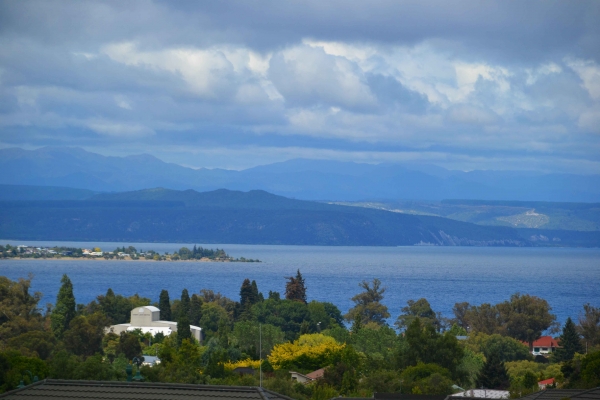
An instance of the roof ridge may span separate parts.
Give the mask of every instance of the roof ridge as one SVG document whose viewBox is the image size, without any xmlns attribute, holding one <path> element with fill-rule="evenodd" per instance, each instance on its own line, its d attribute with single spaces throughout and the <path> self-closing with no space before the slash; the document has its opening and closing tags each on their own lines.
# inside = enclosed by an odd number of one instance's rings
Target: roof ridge
<svg viewBox="0 0 600 400">
<path fill-rule="evenodd" d="M 596 388 L 586 389 L 588 390 L 583 390 L 579 393 L 573 396 L 571 396 L 571 398 L 580 396 L 587 393 L 594 391 L 600 390 L 600 387 L 594 387 Z"/>
<path fill-rule="evenodd" d="M 68 385 L 91 386 L 102 386 L 125 387 L 134 387 L 138 386 L 164 388 L 175 388 L 195 390 L 202 389 L 207 389 L 221 391 L 256 391 L 257 386 L 239 386 L 217 385 L 195 384 L 174 383 L 156 382 L 138 382 L 116 381 L 75 380 L 46 379 L 43 381 L 39 381 L 51 385 Z"/>
</svg>

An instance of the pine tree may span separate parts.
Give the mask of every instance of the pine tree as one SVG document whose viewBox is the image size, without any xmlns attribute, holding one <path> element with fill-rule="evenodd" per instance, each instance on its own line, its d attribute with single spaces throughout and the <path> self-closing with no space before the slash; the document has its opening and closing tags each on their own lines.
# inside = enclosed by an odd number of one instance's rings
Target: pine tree
<svg viewBox="0 0 600 400">
<path fill-rule="evenodd" d="M 252 283 L 252 304 L 255 304 L 264 300 L 263 294 L 258 291 L 258 289 L 257 284 L 255 280 L 253 280 Z"/>
<path fill-rule="evenodd" d="M 286 294 L 285 292 L 286 299 L 291 300 L 307 303 L 305 282 L 298 268 L 296 277 L 287 277 L 288 281 L 286 284 Z"/>
<path fill-rule="evenodd" d="M 179 308 L 179 315 L 182 316 L 186 316 L 188 319 L 188 323 L 189 321 L 190 309 L 190 297 L 187 289 L 183 289 L 181 296 L 181 302 Z"/>
<path fill-rule="evenodd" d="M 581 343 L 580 336 L 573 322 L 569 316 L 566 322 L 559 340 L 560 340 L 560 347 L 553 353 L 553 360 L 560 362 L 572 360 L 576 352 L 577 353 L 583 353 L 583 348 Z"/>
<path fill-rule="evenodd" d="M 171 319 L 171 305 L 169 296 L 168 291 L 163 289 L 160 294 L 159 300 L 160 318 L 161 320 L 166 321 L 170 321 Z"/>
<path fill-rule="evenodd" d="M 250 281 L 247 277 L 243 282 L 240 291 L 240 305 L 243 310 L 247 309 L 251 305 L 253 304 L 253 289 Z"/>
<path fill-rule="evenodd" d="M 69 327 L 70 322 L 76 317 L 76 304 L 73 292 L 73 287 L 72 283 L 66 274 L 64 274 L 61 280 L 62 285 L 57 296 L 56 307 L 52 310 L 51 319 L 51 328 L 54 334 L 58 338 L 62 338 L 63 334 Z"/>
<path fill-rule="evenodd" d="M 495 352 L 488 357 L 476 380 L 476 386 L 488 389 L 507 389 L 510 385 L 509 376 L 504 364 Z"/>
<path fill-rule="evenodd" d="M 177 323 L 177 341 L 178 345 L 182 345 L 181 344 L 184 339 L 190 339 L 191 341 L 192 336 L 188 317 L 184 314 L 182 314 Z"/>
<path fill-rule="evenodd" d="M 191 325 L 195 325 L 198 326 L 200 322 L 199 322 L 202 316 L 202 308 L 203 302 L 201 298 L 197 294 L 193 294 L 191 298 L 190 305 L 190 313 L 189 318 Z"/>
</svg>

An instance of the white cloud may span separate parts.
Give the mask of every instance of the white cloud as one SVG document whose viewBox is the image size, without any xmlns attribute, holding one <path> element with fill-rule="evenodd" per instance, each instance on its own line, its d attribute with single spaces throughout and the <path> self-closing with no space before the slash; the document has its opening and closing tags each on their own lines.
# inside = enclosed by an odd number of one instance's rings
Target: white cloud
<svg viewBox="0 0 600 400">
<path fill-rule="evenodd" d="M 133 108 L 132 107 L 129 101 L 125 96 L 121 95 L 115 95 L 114 98 L 116 105 L 121 108 L 128 110 L 130 110 Z"/>
<path fill-rule="evenodd" d="M 129 138 L 140 138 L 156 134 L 153 130 L 140 124 L 133 124 L 123 123 L 100 119 L 92 119 L 94 120 L 85 121 L 83 124 L 90 129 L 100 134 L 114 137 Z"/>
<path fill-rule="evenodd" d="M 569 67 L 571 67 L 579 76 L 583 82 L 582 86 L 587 90 L 591 97 L 595 100 L 600 100 L 600 67 L 595 62 L 588 60 L 588 61 L 577 59 L 566 59 L 565 61 Z"/>
</svg>

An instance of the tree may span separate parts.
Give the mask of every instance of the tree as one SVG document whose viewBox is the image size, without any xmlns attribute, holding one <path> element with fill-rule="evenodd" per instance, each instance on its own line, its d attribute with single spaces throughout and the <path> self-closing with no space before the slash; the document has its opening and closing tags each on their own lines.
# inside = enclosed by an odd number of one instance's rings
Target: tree
<svg viewBox="0 0 600 400">
<path fill-rule="evenodd" d="M 264 296 L 258 290 L 257 284 L 255 280 L 252 280 L 251 286 L 252 286 L 253 303 L 251 304 L 254 304 L 260 301 L 264 301 Z"/>
<path fill-rule="evenodd" d="M 411 366 L 405 369 L 401 375 L 403 392 L 414 393 L 412 394 L 446 395 L 452 393 L 452 383 L 450 373 L 448 370 L 436 364 L 428 364 L 420 363 L 415 366 Z"/>
<path fill-rule="evenodd" d="M 170 321 L 171 319 L 171 305 L 168 291 L 163 289 L 160 294 L 159 303 L 160 315 L 160 319 L 166 321 Z"/>
<path fill-rule="evenodd" d="M 453 378 L 458 380 L 464 377 L 458 368 L 464 355 L 463 347 L 459 343 L 455 336 L 448 333 L 442 334 L 438 333 L 432 325 L 425 325 L 421 324 L 420 319 L 416 317 L 403 334 L 409 347 L 399 354 L 398 367 L 414 366 L 420 362 L 428 364 L 430 363 L 437 364 L 451 372 Z"/>
<path fill-rule="evenodd" d="M 467 313 L 471 305 L 467 302 L 462 302 L 460 303 L 455 303 L 453 308 L 453 312 L 455 316 L 455 323 L 460 327 L 468 331 L 469 325 L 467 319 Z"/>
<path fill-rule="evenodd" d="M 200 320 L 202 316 L 202 312 L 201 310 L 203 302 L 201 298 L 196 294 L 191 295 L 190 307 L 190 311 L 189 316 L 191 326 L 192 325 L 198 326 L 200 324 Z"/>
<path fill-rule="evenodd" d="M 142 354 L 142 348 L 138 336 L 132 333 L 128 332 L 121 332 L 117 346 L 116 351 L 116 355 L 123 354 L 128 360 L 132 360 L 133 358 Z"/>
<path fill-rule="evenodd" d="M 581 344 L 580 337 L 575 325 L 569 316 L 564 326 L 560 339 L 560 347 L 556 349 L 552 356 L 553 360 L 560 362 L 567 361 L 573 359 L 575 353 L 583 354 L 583 348 Z"/>
<path fill-rule="evenodd" d="M 177 323 L 177 344 L 180 345 L 184 339 L 191 340 L 192 336 L 188 317 L 184 313 L 179 319 Z"/>
<path fill-rule="evenodd" d="M 305 282 L 298 268 L 296 277 L 287 277 L 286 290 L 285 295 L 286 299 L 291 300 L 297 301 L 301 302 L 305 304 L 307 303 Z"/>
<path fill-rule="evenodd" d="M 182 292 L 181 297 L 181 301 L 179 307 L 179 315 L 182 316 L 186 316 L 189 320 L 190 306 L 190 298 L 189 293 L 187 289 L 183 289 Z"/>
<path fill-rule="evenodd" d="M 530 352 L 533 347 L 533 342 L 539 338 L 543 332 L 552 326 L 556 319 L 555 315 L 550 313 L 551 309 L 547 301 L 538 297 L 525 294 L 516 293 L 511 296 L 510 301 L 506 301 L 497 305 L 501 322 L 506 332 L 507 336 L 529 343 Z"/>
<path fill-rule="evenodd" d="M 470 335 L 465 344 L 475 353 L 481 353 L 487 358 L 491 357 L 494 353 L 501 361 L 506 362 L 524 360 L 530 360 L 531 356 L 529 352 L 528 347 L 521 342 L 515 339 L 497 334 L 489 335 L 482 333 L 475 333 Z"/>
<path fill-rule="evenodd" d="M 465 329 L 470 332 L 481 332 L 490 335 L 490 334 L 499 333 L 500 327 L 500 316 L 497 307 L 488 303 L 484 303 L 479 306 L 471 306 L 464 310 L 464 304 L 454 313 L 464 313 L 463 320 L 463 324 L 466 324 Z"/>
<path fill-rule="evenodd" d="M 256 358 L 261 358 L 259 352 L 261 345 L 261 336 L 262 338 L 262 358 L 269 354 L 274 346 L 278 344 L 284 343 L 284 333 L 279 328 L 269 324 L 262 324 L 262 328 L 258 323 L 249 321 L 236 322 L 231 335 L 232 343 L 244 352 Z"/>
<path fill-rule="evenodd" d="M 375 277 L 372 282 L 372 287 L 369 282 L 363 281 L 358 285 L 365 291 L 356 295 L 351 299 L 356 305 L 344 316 L 347 321 L 353 321 L 357 318 L 361 318 L 361 324 L 364 325 L 370 322 L 373 322 L 379 325 L 385 325 L 386 323 L 385 319 L 390 317 L 387 307 L 380 302 L 383 300 L 383 295 L 386 289 L 381 287 L 381 281 Z"/>
<path fill-rule="evenodd" d="M 422 324 L 434 326 L 438 331 L 440 326 L 440 322 L 437 317 L 435 312 L 431 308 L 430 304 L 424 297 L 416 301 L 408 299 L 407 306 L 401 309 L 402 313 L 398 318 L 395 324 L 400 330 L 404 330 L 411 324 L 414 319 L 419 318 Z"/>
<path fill-rule="evenodd" d="M 38 307 L 38 303 L 41 298 L 41 293 L 37 292 L 31 295 L 29 291 L 31 286 L 31 276 L 27 279 L 20 278 L 18 281 L 13 281 L 5 277 L 0 277 L 0 342 L 27 332 L 31 330 L 40 330 L 43 328 L 41 315 Z"/>
<path fill-rule="evenodd" d="M 578 330 L 581 335 L 590 347 L 591 346 L 600 345 L 600 308 L 594 307 L 588 303 L 583 306 L 584 310 L 583 314 L 579 316 Z"/>
<path fill-rule="evenodd" d="M 62 285 L 57 296 L 56 305 L 51 314 L 51 329 L 57 338 L 62 338 L 63 333 L 69 328 L 69 325 L 76 315 L 76 304 L 73 292 L 73 286 L 71 281 L 65 273 L 61 280 Z"/>
<path fill-rule="evenodd" d="M 247 277 L 243 282 L 240 291 L 240 305 L 243 311 L 248 310 L 255 301 L 252 285 L 249 279 Z"/>
<path fill-rule="evenodd" d="M 102 341 L 105 329 L 110 322 L 104 314 L 100 313 L 95 313 L 89 316 L 76 316 L 71 322 L 68 330 L 63 333 L 63 341 L 67 349 L 74 354 L 86 357 L 91 356 L 102 351 Z"/>
<path fill-rule="evenodd" d="M 504 364 L 496 354 L 492 354 L 487 359 L 482 369 L 477 377 L 476 384 L 477 387 L 482 387 L 488 389 L 505 389 L 509 388 L 510 384 L 508 373 L 504 365 Z"/>
</svg>

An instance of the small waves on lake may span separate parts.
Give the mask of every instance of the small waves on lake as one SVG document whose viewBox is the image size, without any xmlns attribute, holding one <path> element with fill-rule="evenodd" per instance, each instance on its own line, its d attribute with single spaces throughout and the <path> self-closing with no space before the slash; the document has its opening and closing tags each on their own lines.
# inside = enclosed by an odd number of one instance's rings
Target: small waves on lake
<svg viewBox="0 0 600 400">
<path fill-rule="evenodd" d="M 116 293 L 128 296 L 136 293 L 157 302 L 161 289 L 168 289 L 171 299 L 178 298 L 183 288 L 194 294 L 203 289 L 211 289 L 238 301 L 240 287 L 245 277 L 256 280 L 260 291 L 267 297 L 269 290 L 284 293 L 285 277 L 295 275 L 298 268 L 305 278 L 308 299 L 333 302 L 344 314 L 353 304 L 350 297 L 361 291 L 358 285 L 362 280 L 380 279 L 387 289 L 383 303 L 387 305 L 394 321 L 409 299 L 427 298 L 434 310 L 451 317 L 454 303 L 465 301 L 474 304 L 502 302 L 518 291 L 547 299 L 562 324 L 569 315 L 576 320 L 585 302 L 600 307 L 600 249 L 556 248 L 407 247 L 345 247 L 197 244 L 206 248 L 223 248 L 230 256 L 260 259 L 261 263 L 179 262 L 149 261 L 23 260 L 0 260 L 0 275 L 13 279 L 33 274 L 33 290 L 42 292 L 44 296 L 40 306 L 55 302 L 62 274 L 67 274 L 72 280 L 77 303 L 88 303 L 111 288 Z M 139 249 L 171 253 L 184 246 L 191 248 L 195 244 L 153 243 L 102 243 L 15 241 L 0 240 L 4 243 L 44 246 L 99 247 L 109 252 L 118 247 L 132 245 Z"/>
</svg>

